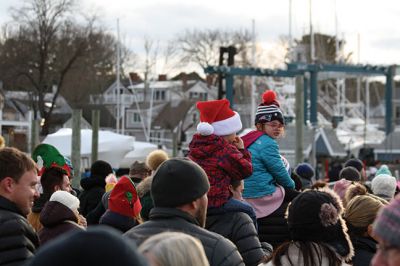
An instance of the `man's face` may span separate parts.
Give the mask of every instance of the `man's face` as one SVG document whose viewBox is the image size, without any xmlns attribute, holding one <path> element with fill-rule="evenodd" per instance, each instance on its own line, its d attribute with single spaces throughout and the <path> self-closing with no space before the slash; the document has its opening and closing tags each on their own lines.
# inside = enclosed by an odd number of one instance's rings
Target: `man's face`
<svg viewBox="0 0 400 266">
<path fill-rule="evenodd" d="M 33 205 L 34 200 L 39 197 L 39 193 L 37 189 L 38 178 L 35 170 L 30 170 L 32 171 L 25 172 L 21 177 L 18 182 L 13 181 L 12 190 L 10 197 L 10 200 L 15 203 L 24 215 L 28 215 L 30 212 Z"/>
<path fill-rule="evenodd" d="M 64 175 L 63 178 L 63 182 L 60 189 L 61 190 L 69 192 L 73 191 L 72 190 L 72 189 L 69 177 L 66 175 Z"/>
<path fill-rule="evenodd" d="M 376 253 L 372 260 L 371 265 L 374 266 L 395 266 L 400 265 L 400 248 L 396 247 L 392 247 L 387 244 L 381 239 L 377 237 L 379 245 L 379 246 Z"/>
<path fill-rule="evenodd" d="M 207 213 L 208 199 L 207 194 L 204 194 L 201 198 L 197 199 L 198 205 L 197 203 L 198 208 L 197 208 L 195 217 L 199 223 L 201 227 L 205 227 Z"/>
</svg>

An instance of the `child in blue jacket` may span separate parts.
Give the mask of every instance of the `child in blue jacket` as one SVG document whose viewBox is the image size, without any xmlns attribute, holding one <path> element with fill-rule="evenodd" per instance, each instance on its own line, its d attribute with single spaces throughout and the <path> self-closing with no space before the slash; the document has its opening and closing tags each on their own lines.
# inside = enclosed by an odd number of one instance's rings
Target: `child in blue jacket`
<svg viewBox="0 0 400 266">
<path fill-rule="evenodd" d="M 294 190 L 295 185 L 283 163 L 276 139 L 282 137 L 284 130 L 284 118 L 278 101 L 277 101 L 275 92 L 271 90 L 267 90 L 263 95 L 263 102 L 258 106 L 255 120 L 256 130 L 250 132 L 242 137 L 246 148 L 250 151 L 252 160 L 253 170 L 253 174 L 244 181 L 245 185 L 244 187 L 243 198 L 252 205 L 256 212 L 257 218 L 259 218 L 267 216 L 277 209 L 282 203 L 285 196 L 293 197 L 298 194 Z"/>
</svg>

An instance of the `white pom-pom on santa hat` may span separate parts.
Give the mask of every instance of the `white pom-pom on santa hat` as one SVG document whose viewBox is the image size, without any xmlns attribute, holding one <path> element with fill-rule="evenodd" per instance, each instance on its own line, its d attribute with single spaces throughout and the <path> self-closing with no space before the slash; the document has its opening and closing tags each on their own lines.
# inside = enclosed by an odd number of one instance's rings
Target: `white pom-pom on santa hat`
<svg viewBox="0 0 400 266">
<path fill-rule="evenodd" d="M 199 133 L 200 134 L 204 136 L 208 136 L 214 133 L 214 129 L 212 125 L 206 122 L 200 122 L 197 126 L 197 130 Z"/>
<path fill-rule="evenodd" d="M 202 135 L 207 136 L 213 134 L 220 136 L 229 135 L 238 132 L 242 127 L 242 125 L 239 114 L 230 109 L 230 102 L 226 99 L 221 99 L 223 100 L 218 100 L 199 102 L 196 105 L 200 112 L 200 119 L 201 123 L 197 127 L 197 131 Z"/>
</svg>

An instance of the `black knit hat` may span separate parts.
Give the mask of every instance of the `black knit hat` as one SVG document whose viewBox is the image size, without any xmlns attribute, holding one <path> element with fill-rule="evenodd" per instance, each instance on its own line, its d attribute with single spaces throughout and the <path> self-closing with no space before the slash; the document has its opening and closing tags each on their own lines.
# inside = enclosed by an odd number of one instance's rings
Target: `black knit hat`
<svg viewBox="0 0 400 266">
<path fill-rule="evenodd" d="M 355 168 L 360 172 L 362 171 L 363 167 L 363 163 L 360 159 L 354 158 L 347 160 L 344 165 L 344 167 L 346 167 L 351 166 Z"/>
<path fill-rule="evenodd" d="M 210 185 L 206 174 L 200 166 L 194 162 L 184 158 L 176 158 L 167 160 L 160 165 L 154 175 L 151 188 L 151 194 L 155 207 L 177 207 L 191 202 L 201 197 L 208 192 Z"/>
<path fill-rule="evenodd" d="M 329 190 L 320 191 L 316 190 L 306 190 L 306 191 L 297 196 L 288 207 L 288 214 L 287 218 L 290 235 L 292 240 L 297 241 L 323 242 L 331 246 L 340 255 L 346 259 L 350 259 L 354 255 L 353 247 L 347 232 L 347 228 L 344 221 L 341 217 L 343 210 L 341 201 L 333 191 Z"/>
<path fill-rule="evenodd" d="M 96 160 L 92 165 L 90 170 L 91 174 L 91 177 L 99 178 L 104 179 L 111 173 L 113 173 L 113 170 L 110 164 L 106 162 L 101 160 Z"/>
<path fill-rule="evenodd" d="M 350 166 L 346 166 L 348 167 L 345 167 L 340 171 L 339 176 L 340 179 L 345 179 L 351 181 L 360 181 L 361 179 L 361 175 L 359 171 L 354 167 Z"/>
<path fill-rule="evenodd" d="M 73 265 L 78 266 L 97 265 L 95 266 L 122 265 L 147 265 L 143 256 L 138 253 L 135 243 L 130 239 L 122 237 L 121 234 L 112 228 L 99 226 L 99 227 L 88 228 L 87 231 L 75 231 L 66 234 L 41 248 L 35 256 L 27 265 L 30 266 L 46 266 L 50 265 L 67 266 Z"/>
<path fill-rule="evenodd" d="M 280 105 L 276 98 L 276 94 L 275 92 L 271 90 L 266 90 L 268 91 L 265 91 L 262 97 L 262 102 L 258 107 L 256 113 L 255 120 L 255 124 L 260 123 L 264 123 L 276 120 L 280 121 L 282 124 L 286 124 L 285 123 L 284 117 L 281 110 L 280 109 Z"/>
</svg>

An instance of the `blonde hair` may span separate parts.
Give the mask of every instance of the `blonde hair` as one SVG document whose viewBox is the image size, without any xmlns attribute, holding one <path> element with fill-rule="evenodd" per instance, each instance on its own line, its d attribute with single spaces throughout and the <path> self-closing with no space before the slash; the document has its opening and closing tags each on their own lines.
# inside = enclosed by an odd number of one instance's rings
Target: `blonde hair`
<svg viewBox="0 0 400 266">
<path fill-rule="evenodd" d="M 370 194 L 356 196 L 349 201 L 346 207 L 344 214 L 344 218 L 349 225 L 349 229 L 355 233 L 361 234 L 367 231 L 368 226 L 373 223 L 375 219 L 380 208 L 386 205 L 388 202 L 375 196 Z"/>
<path fill-rule="evenodd" d="M 145 255 L 147 254 L 155 259 L 158 265 L 169 266 L 184 266 L 188 265 L 197 266 L 209 266 L 209 264 L 202 243 L 197 239 L 189 235 L 179 232 L 162 232 L 164 233 L 157 234 L 149 238 L 140 245 L 138 251 Z"/>
</svg>

